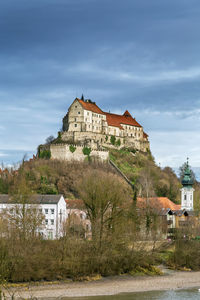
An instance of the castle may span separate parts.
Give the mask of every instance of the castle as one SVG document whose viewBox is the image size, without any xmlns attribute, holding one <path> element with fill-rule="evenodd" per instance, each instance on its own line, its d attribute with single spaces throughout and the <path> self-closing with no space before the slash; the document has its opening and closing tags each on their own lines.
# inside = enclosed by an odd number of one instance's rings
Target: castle
<svg viewBox="0 0 200 300">
<path fill-rule="evenodd" d="M 126 109 L 124 115 L 119 115 L 102 111 L 95 103 L 90 100 L 78 99 L 77 97 L 70 106 L 67 114 L 63 119 L 63 125 L 62 140 L 68 142 L 88 144 L 93 149 L 98 149 L 103 147 L 114 146 L 116 145 L 120 147 L 132 147 L 145 153 L 149 147 L 148 135 L 144 132 L 143 128 L 131 115 Z"/>
<path fill-rule="evenodd" d="M 55 140 L 55 142 L 51 144 L 50 149 L 52 158 L 71 160 L 71 159 L 84 160 L 83 147 L 87 147 L 91 149 L 91 156 L 98 157 L 102 160 L 108 159 L 108 148 L 124 148 L 122 147 L 130 148 L 144 152 L 149 151 L 149 145 L 148 136 L 144 131 L 142 126 L 132 117 L 130 113 L 126 110 L 124 114 L 122 115 L 115 114 L 102 111 L 95 103 L 88 99 L 86 101 L 82 96 L 82 99 L 76 98 L 68 109 L 68 112 L 63 119 L 63 130 L 59 134 L 59 138 Z M 76 148 L 76 152 L 70 151 L 70 145 Z"/>
</svg>

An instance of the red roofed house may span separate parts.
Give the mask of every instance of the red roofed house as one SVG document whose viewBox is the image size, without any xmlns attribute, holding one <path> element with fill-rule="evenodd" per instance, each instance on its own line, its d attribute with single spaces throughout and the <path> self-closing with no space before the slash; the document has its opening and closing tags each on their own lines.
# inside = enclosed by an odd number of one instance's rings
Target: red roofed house
<svg viewBox="0 0 200 300">
<path fill-rule="evenodd" d="M 62 140 L 68 142 L 77 144 L 88 145 L 94 150 L 100 149 L 103 146 L 107 146 L 115 147 L 111 142 L 111 136 L 115 136 L 115 139 L 118 143 L 118 147 L 133 147 L 141 151 L 146 152 L 149 147 L 148 135 L 143 131 L 143 127 L 135 120 L 127 110 L 121 115 L 105 112 L 100 109 L 96 104 L 90 100 L 79 99 L 77 97 L 70 106 L 66 115 L 63 119 L 63 125 Z"/>
</svg>

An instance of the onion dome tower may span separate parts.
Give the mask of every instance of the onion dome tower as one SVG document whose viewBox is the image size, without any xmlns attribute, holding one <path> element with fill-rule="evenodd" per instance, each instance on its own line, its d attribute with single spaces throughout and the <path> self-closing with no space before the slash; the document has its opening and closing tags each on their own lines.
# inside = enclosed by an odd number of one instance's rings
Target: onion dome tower
<svg viewBox="0 0 200 300">
<path fill-rule="evenodd" d="M 193 210 L 193 195 L 194 191 L 193 187 L 194 181 L 192 178 L 191 173 L 191 171 L 189 167 L 188 158 L 187 161 L 186 166 L 184 172 L 184 176 L 182 180 L 182 186 L 183 186 L 181 190 L 181 209 L 192 210 Z"/>
</svg>

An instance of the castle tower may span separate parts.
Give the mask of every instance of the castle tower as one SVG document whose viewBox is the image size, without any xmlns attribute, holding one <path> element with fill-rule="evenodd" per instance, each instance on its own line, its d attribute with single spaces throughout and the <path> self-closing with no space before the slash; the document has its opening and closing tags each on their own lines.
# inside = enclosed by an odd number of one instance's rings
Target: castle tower
<svg viewBox="0 0 200 300">
<path fill-rule="evenodd" d="M 187 158 L 187 163 L 184 172 L 184 176 L 182 180 L 182 184 L 183 186 L 181 190 L 181 209 L 192 210 L 193 210 L 193 195 L 194 191 L 193 186 L 194 182 L 191 176 L 191 171 L 189 167 L 188 160 Z"/>
</svg>

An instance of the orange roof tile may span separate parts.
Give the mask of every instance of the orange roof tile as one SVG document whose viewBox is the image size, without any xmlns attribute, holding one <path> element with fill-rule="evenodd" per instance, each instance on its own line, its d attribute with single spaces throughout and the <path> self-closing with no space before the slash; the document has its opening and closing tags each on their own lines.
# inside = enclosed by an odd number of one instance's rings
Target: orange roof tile
<svg viewBox="0 0 200 300">
<path fill-rule="evenodd" d="M 132 117 L 128 111 L 126 111 L 124 115 L 119 115 L 105 112 L 107 120 L 109 126 L 119 127 L 119 128 L 123 129 L 123 126 L 122 128 L 121 124 L 134 126 L 139 127 L 141 127 L 141 125 L 133 118 Z"/>
<path fill-rule="evenodd" d="M 84 101 L 78 98 L 76 98 L 83 107 L 86 111 L 87 110 L 91 111 L 95 113 L 102 114 L 106 115 L 107 122 L 109 126 L 119 127 L 120 129 L 124 129 L 123 128 L 121 125 L 121 124 L 134 126 L 138 127 L 142 127 L 141 126 L 131 115 L 126 109 L 125 113 L 122 115 L 120 115 L 111 113 L 103 112 L 94 102 L 90 102 Z"/>
<path fill-rule="evenodd" d="M 86 102 L 82 100 L 77 98 L 77 99 L 81 105 L 82 105 L 85 110 L 87 110 L 91 111 L 95 113 L 102 114 L 104 114 L 102 110 L 93 102 Z"/>
<path fill-rule="evenodd" d="M 174 203 L 169 199 L 166 197 L 151 197 L 153 198 L 148 198 L 148 205 L 153 208 L 161 209 L 165 208 L 164 209 L 178 210 L 181 209 L 181 205 L 178 205 Z M 143 208 L 147 206 L 147 200 L 146 198 L 142 198 L 138 197 L 137 199 L 137 203 L 138 207 L 139 207 Z"/>
</svg>

